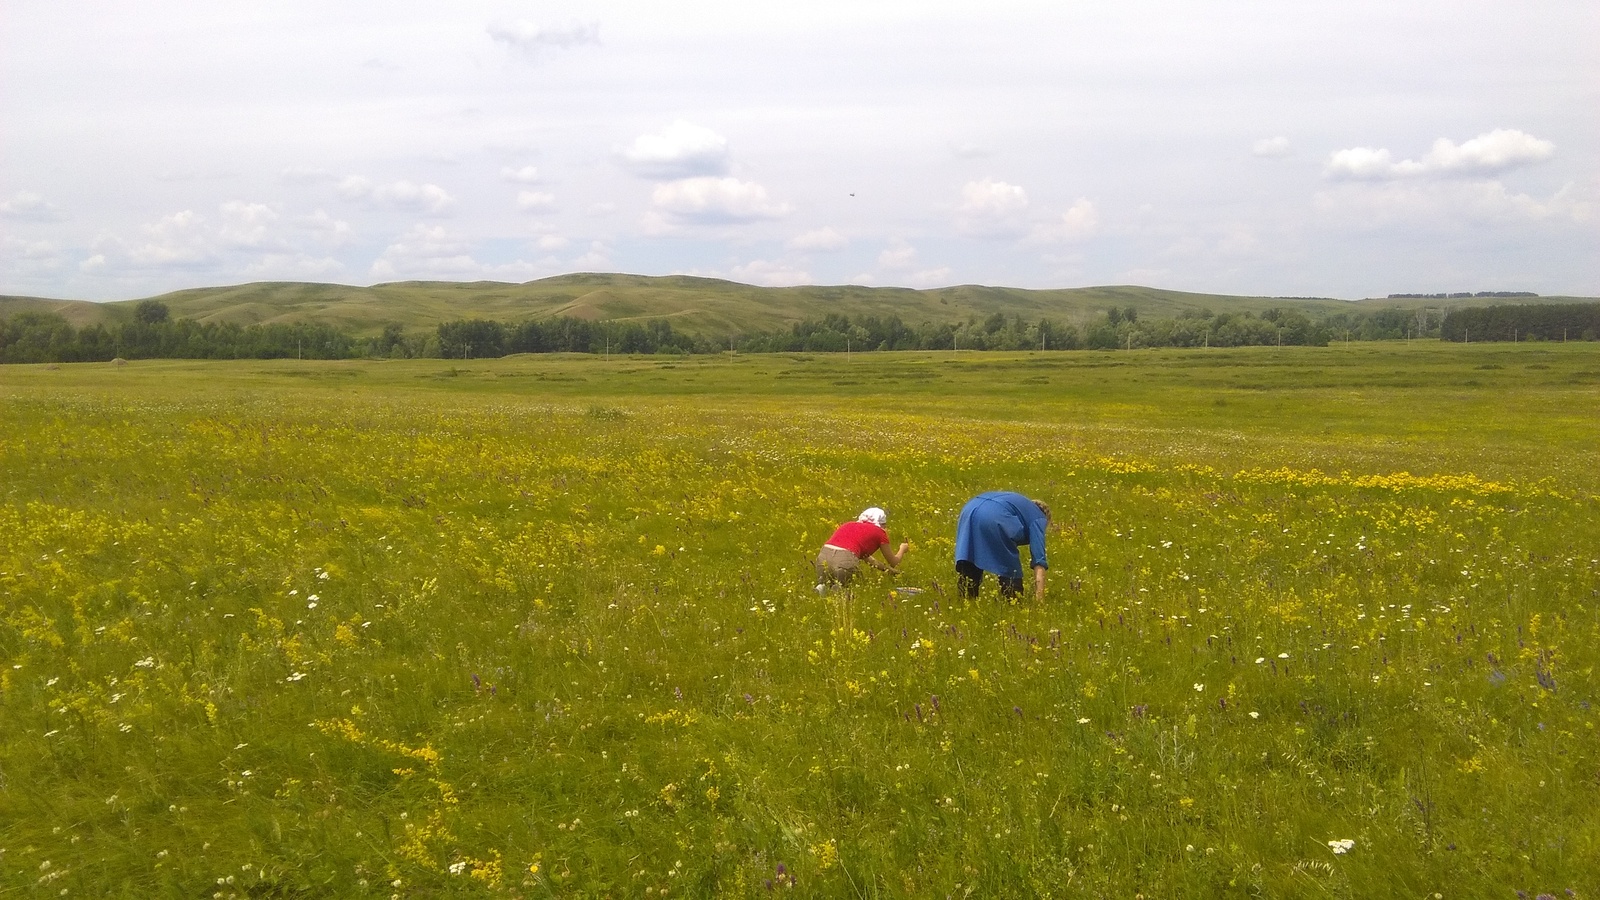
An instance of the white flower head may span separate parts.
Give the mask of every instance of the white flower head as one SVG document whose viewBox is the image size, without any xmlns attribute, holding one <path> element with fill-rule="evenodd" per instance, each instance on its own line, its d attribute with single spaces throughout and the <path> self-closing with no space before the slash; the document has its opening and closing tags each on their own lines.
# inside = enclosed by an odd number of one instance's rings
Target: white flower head
<svg viewBox="0 0 1600 900">
<path fill-rule="evenodd" d="M 1328 840 L 1328 845 L 1334 854 L 1339 855 L 1347 853 L 1355 846 L 1355 842 L 1349 839 Z"/>
</svg>

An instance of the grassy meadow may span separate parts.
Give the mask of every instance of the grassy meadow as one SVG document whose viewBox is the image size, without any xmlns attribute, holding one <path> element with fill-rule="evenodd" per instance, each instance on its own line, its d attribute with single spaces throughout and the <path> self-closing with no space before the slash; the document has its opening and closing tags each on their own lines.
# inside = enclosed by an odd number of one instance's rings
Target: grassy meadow
<svg viewBox="0 0 1600 900">
<path fill-rule="evenodd" d="M 1395 342 L 1310 348 L 1034 354 L 967 353 L 306 362 L 152 363 L 0 367 L 0 895 L 95 897 L 767 897 L 1433 897 L 1600 896 L 1600 415 L 1600 344 L 1449 345 Z M 957 510 L 974 492 L 1013 488 L 1054 506 L 1046 598 L 956 600 L 950 558 Z M 850 595 L 817 596 L 809 561 L 833 527 L 871 504 L 887 508 L 891 538 L 913 544 L 898 578 L 866 571 Z"/>
</svg>

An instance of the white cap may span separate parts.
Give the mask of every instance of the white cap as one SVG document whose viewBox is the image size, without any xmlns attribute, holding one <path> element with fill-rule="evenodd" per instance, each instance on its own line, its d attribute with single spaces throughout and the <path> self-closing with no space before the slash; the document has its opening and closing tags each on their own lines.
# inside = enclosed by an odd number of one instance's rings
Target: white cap
<svg viewBox="0 0 1600 900">
<path fill-rule="evenodd" d="M 858 518 L 858 522 L 868 522 L 876 525 L 881 528 L 885 526 L 887 518 L 884 510 L 877 507 L 872 507 L 863 511 Z"/>
</svg>

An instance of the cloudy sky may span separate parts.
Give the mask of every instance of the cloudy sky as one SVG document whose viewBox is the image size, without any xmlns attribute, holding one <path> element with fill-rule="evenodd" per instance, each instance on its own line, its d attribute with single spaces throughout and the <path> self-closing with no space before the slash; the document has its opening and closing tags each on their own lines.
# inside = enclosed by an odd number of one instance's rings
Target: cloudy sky
<svg viewBox="0 0 1600 900">
<path fill-rule="evenodd" d="M 761 284 L 994 285 L 1037 287 L 1138 284 L 1192 291 L 1357 298 L 1399 292 L 1517 290 L 1600 296 L 1600 5 L 1591 0 L 1317 0 L 876 2 L 863 0 L 528 3 L 334 0 L 102 2 L 6 0 L 0 29 L 0 294 L 123 300 L 180 288 L 273 279 L 365 284 L 412 279 L 524 281 L 574 271 L 699 274 Z"/>
</svg>

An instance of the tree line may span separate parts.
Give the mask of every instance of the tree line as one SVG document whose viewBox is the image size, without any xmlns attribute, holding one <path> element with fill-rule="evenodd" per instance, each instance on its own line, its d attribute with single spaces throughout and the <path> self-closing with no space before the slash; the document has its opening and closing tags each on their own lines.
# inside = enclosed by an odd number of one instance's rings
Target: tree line
<svg viewBox="0 0 1600 900">
<path fill-rule="evenodd" d="M 1389 299 L 1450 299 L 1473 298 L 1502 298 L 1535 297 L 1539 296 L 1536 292 L 1520 291 L 1481 291 L 1477 292 L 1429 293 L 1399 293 L 1387 295 Z"/>
<path fill-rule="evenodd" d="M 749 352 L 854 352 L 908 350 L 1103 350 L 1160 347 L 1224 347 L 1274 345 L 1323 346 L 1334 340 L 1392 340 L 1422 337 L 1449 340 L 1596 340 L 1600 330 L 1600 304 L 1501 306 L 1449 311 L 1387 309 L 1341 312 L 1315 319 L 1296 308 L 1273 308 L 1258 314 L 1197 310 L 1166 318 L 1143 317 L 1134 307 L 1104 309 L 1082 324 L 995 314 L 956 322 L 908 324 L 899 317 L 832 313 L 777 329 L 714 336 L 685 334 L 664 317 L 641 322 L 597 322 L 565 316 L 513 324 L 480 318 L 446 322 L 429 331 L 406 332 L 400 324 L 387 324 L 377 336 L 357 337 L 320 323 L 242 325 L 174 319 L 165 304 L 149 299 L 136 305 L 130 322 L 75 328 L 59 315 L 25 312 L 0 320 L 0 362 L 29 363 L 107 361 L 117 358 L 270 359 L 414 358 L 419 357 L 482 358 L 521 353 L 707 354 L 730 350 Z"/>
<path fill-rule="evenodd" d="M 132 321 L 108 325 L 94 324 L 76 329 L 59 315 L 23 311 L 0 321 L 0 362 L 20 363 L 109 361 L 118 358 L 188 358 L 199 359 L 278 358 L 337 359 L 356 355 L 363 342 L 330 326 L 308 323 L 247 325 L 172 319 L 166 306 L 158 301 L 145 301 L 136 306 Z"/>
<path fill-rule="evenodd" d="M 1458 342 L 1517 341 L 1533 340 L 1554 341 L 1578 340 L 1593 341 L 1600 339 L 1600 303 L 1576 303 L 1570 304 L 1506 305 L 1453 310 L 1444 317 L 1441 339 Z"/>
</svg>

